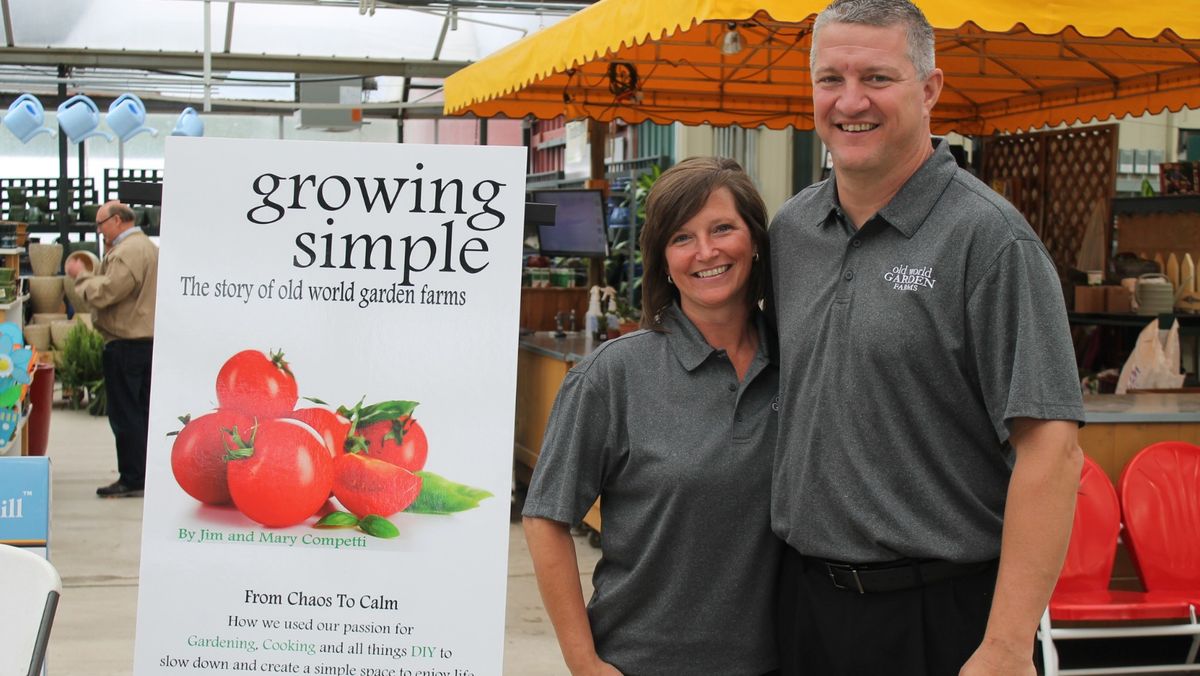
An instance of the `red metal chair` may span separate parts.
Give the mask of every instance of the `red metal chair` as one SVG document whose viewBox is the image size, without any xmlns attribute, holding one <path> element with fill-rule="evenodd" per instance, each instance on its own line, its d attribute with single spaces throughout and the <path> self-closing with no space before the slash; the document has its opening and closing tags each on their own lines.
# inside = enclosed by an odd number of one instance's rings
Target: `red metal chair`
<svg viewBox="0 0 1200 676">
<path fill-rule="evenodd" d="M 1129 549 L 1142 581 L 1148 591 L 1178 594 L 1200 605 L 1200 447 L 1188 443 L 1167 441 L 1153 444 L 1143 449 L 1126 465 L 1119 482 Z"/>
<path fill-rule="evenodd" d="M 1077 500 L 1072 533 L 1064 566 L 1038 631 L 1045 675 L 1115 673 L 1150 671 L 1183 671 L 1197 669 L 1193 664 L 1120 667 L 1108 667 L 1101 669 L 1060 669 L 1054 640 L 1183 635 L 1200 636 L 1195 610 L 1187 600 L 1177 597 L 1160 597 L 1139 592 L 1110 590 L 1109 586 L 1120 527 L 1120 505 L 1112 483 L 1096 463 L 1085 457 Z M 1138 626 L 1072 627 L 1054 627 L 1053 622 L 1110 622 L 1115 621 L 1139 621 Z"/>
</svg>

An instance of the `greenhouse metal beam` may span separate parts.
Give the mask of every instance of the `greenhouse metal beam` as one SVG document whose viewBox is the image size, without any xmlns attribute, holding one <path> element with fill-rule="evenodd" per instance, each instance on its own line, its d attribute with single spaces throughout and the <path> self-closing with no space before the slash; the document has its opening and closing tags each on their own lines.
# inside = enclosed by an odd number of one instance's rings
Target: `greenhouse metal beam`
<svg viewBox="0 0 1200 676">
<path fill-rule="evenodd" d="M 468 65 L 470 61 L 457 61 L 406 59 L 378 59 L 354 57 L 250 54 L 232 54 L 216 52 L 212 54 L 212 68 L 216 71 L 288 72 L 292 73 L 435 78 L 444 78 Z M 203 52 L 188 52 L 0 47 L 0 64 L 38 66 L 68 66 L 74 68 L 118 68 L 148 70 L 204 71 Z"/>
<path fill-rule="evenodd" d="M 3 15 L 3 21 L 5 33 L 5 45 L 11 48 L 14 44 L 13 30 L 10 10 L 8 0 L 0 0 L 0 11 Z"/>
</svg>

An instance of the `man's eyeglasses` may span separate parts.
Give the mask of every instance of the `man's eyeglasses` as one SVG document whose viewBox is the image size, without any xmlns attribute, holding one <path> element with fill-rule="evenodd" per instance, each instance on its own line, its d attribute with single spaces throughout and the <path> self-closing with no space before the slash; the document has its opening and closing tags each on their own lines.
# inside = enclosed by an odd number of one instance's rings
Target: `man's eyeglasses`
<svg viewBox="0 0 1200 676">
<path fill-rule="evenodd" d="M 96 223 L 96 228 L 98 229 L 105 223 L 112 219 L 117 217 L 117 214 L 110 214 L 109 216 L 101 220 Z"/>
</svg>

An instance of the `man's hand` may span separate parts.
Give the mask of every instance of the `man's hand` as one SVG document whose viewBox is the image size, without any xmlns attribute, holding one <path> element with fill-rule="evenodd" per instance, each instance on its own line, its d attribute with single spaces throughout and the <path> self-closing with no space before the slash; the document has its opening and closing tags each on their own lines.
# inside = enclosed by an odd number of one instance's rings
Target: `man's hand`
<svg viewBox="0 0 1200 676">
<path fill-rule="evenodd" d="M 79 258 L 68 258 L 65 265 L 65 274 L 72 279 L 74 279 L 84 270 L 84 266 L 82 262 Z"/>
<path fill-rule="evenodd" d="M 986 639 L 984 641 L 960 670 L 960 676 L 1035 676 L 1036 672 L 1031 656 L 1024 645 L 1019 649 Z"/>
</svg>

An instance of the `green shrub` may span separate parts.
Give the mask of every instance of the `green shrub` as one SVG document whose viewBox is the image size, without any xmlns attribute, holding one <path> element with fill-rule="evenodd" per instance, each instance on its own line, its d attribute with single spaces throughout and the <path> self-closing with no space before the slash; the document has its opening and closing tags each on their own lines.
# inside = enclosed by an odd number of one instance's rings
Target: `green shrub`
<svg viewBox="0 0 1200 676">
<path fill-rule="evenodd" d="M 102 335 L 79 322 L 69 331 L 65 345 L 56 356 L 56 373 L 65 390 L 71 391 L 66 400 L 71 407 L 77 409 L 81 407 L 85 395 L 88 395 L 88 412 L 93 415 L 104 415 L 106 411 L 106 400 L 104 384 L 102 359 L 104 344 Z"/>
</svg>

